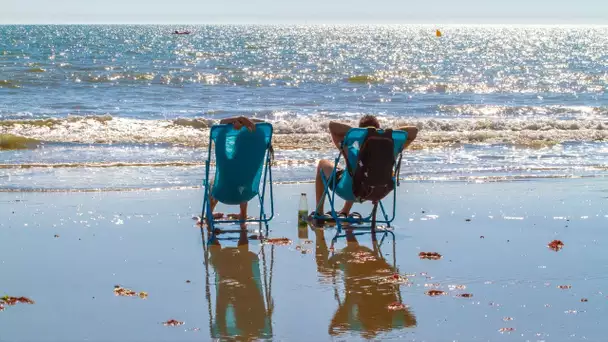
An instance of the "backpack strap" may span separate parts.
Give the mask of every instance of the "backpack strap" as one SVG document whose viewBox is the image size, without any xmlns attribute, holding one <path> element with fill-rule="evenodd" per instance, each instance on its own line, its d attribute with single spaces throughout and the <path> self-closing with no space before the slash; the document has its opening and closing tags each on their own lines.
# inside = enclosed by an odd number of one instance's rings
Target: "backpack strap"
<svg viewBox="0 0 608 342">
<path fill-rule="evenodd" d="M 399 157 L 395 170 L 395 177 L 396 185 L 399 186 L 400 184 L 400 179 L 399 177 L 401 164 L 402 158 L 402 152 L 399 153 Z"/>
</svg>

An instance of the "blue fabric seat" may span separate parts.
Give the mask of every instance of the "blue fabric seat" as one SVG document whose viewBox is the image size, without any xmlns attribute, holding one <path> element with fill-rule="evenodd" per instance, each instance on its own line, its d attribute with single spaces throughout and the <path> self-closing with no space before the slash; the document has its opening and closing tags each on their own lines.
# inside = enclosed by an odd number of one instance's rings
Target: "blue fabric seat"
<svg viewBox="0 0 608 342">
<path fill-rule="evenodd" d="M 260 201 L 260 215 L 258 219 L 247 220 L 247 222 L 263 222 L 267 224 L 272 218 L 273 214 L 272 182 L 271 173 L 271 144 L 273 129 L 272 125 L 268 123 L 257 123 L 253 132 L 244 127 L 238 130 L 234 129 L 233 125 L 216 125 L 211 128 L 209 141 L 208 156 L 206 163 L 206 174 L 204 183 L 205 193 L 202 218 L 206 217 L 212 226 L 218 223 L 235 223 L 241 221 L 221 221 L 213 220 L 210 202 L 211 196 L 220 202 L 229 205 L 235 205 L 252 200 L 257 196 Z M 265 212 L 264 201 L 267 179 L 270 196 L 271 215 L 267 217 Z M 213 182 L 210 178 L 210 170 L 212 151 L 214 151 L 216 165 Z"/>
</svg>

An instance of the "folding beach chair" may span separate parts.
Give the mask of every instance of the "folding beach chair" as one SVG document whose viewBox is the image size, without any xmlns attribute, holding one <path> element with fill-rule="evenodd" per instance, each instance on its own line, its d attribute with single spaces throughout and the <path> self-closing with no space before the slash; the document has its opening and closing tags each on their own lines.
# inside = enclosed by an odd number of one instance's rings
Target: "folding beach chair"
<svg viewBox="0 0 608 342">
<path fill-rule="evenodd" d="M 385 224 L 388 228 L 395 217 L 396 203 L 396 193 L 395 189 L 399 184 L 398 178 L 403 150 L 407 137 L 407 132 L 389 129 L 383 130 L 378 130 L 374 128 L 352 128 L 347 133 L 341 144 L 341 151 L 346 151 L 346 169 L 339 181 L 337 181 L 337 168 L 343 153 L 338 152 L 332 173 L 328 179 L 321 173 L 325 188 L 322 201 L 327 194 L 331 209 L 330 213 L 337 226 L 339 235 L 344 223 L 351 225 L 356 225 L 360 228 L 370 228 L 374 232 L 378 223 Z M 373 206 L 371 213 L 365 218 L 341 217 L 335 207 L 335 197 L 336 193 L 342 199 L 361 203 L 367 201 L 371 202 Z M 390 217 L 381 201 L 393 191 L 393 206 Z M 378 206 L 383 216 L 376 219 Z M 312 219 L 323 219 L 315 214 Z"/>
<path fill-rule="evenodd" d="M 210 131 L 208 155 L 205 165 L 205 179 L 203 184 L 205 189 L 201 218 L 201 223 L 208 222 L 210 231 L 214 233 L 216 224 L 235 224 L 242 222 L 239 220 L 222 220 L 214 219 L 211 206 L 211 198 L 228 205 L 236 205 L 249 201 L 255 197 L 259 198 L 259 217 L 245 220 L 246 223 L 264 223 L 268 230 L 268 223 L 274 216 L 271 163 L 272 148 L 271 143 L 273 128 L 270 123 L 257 123 L 255 131 L 251 132 L 245 126 L 236 131 L 232 125 L 214 125 Z M 215 175 L 213 181 L 210 180 L 210 167 L 213 147 L 215 154 Z M 266 215 L 265 200 L 267 186 L 270 196 L 270 216 Z"/>
</svg>

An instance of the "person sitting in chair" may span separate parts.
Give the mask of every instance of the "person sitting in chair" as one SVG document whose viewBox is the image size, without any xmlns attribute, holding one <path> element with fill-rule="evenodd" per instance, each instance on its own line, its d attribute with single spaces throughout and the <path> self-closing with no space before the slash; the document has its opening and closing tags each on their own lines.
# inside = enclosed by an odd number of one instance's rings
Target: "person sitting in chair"
<svg viewBox="0 0 608 342">
<path fill-rule="evenodd" d="M 255 123 L 264 122 L 263 120 L 252 119 L 242 116 L 239 117 L 227 118 L 220 121 L 220 124 L 231 124 L 236 131 L 240 130 L 244 127 L 251 132 L 255 132 L 256 128 Z M 238 136 L 235 145 L 235 150 L 233 158 L 230 160 L 216 160 L 218 167 L 223 163 L 238 163 L 239 157 L 239 145 L 255 143 L 263 143 L 263 140 L 256 136 L 253 136 L 248 139 L 243 140 Z M 237 219 L 242 222 L 240 224 L 241 229 L 246 229 L 246 223 L 243 221 L 247 220 L 247 214 L 248 202 L 242 202 L 238 205 L 240 206 L 240 211 Z M 259 159 L 253 162 L 254 165 L 259 165 L 264 157 L 265 153 L 261 153 L 255 157 Z M 252 174 L 243 176 L 244 179 L 253 179 L 257 173 L 257 169 L 251 169 Z M 210 199 L 211 210 L 214 211 L 218 201 L 211 196 Z M 226 168 L 234 169 L 238 167 L 238 165 L 225 165 Z M 242 168 L 238 169 L 240 173 L 247 172 Z M 259 150 L 263 152 L 263 147 Z"/>
<path fill-rule="evenodd" d="M 330 220 L 329 215 L 324 215 L 324 193 L 325 189 L 323 179 L 320 177 L 324 176 L 326 180 L 330 179 L 334 166 L 334 162 L 329 160 L 320 160 L 317 167 L 315 183 L 315 187 L 317 210 L 311 214 L 320 217 L 325 217 Z M 329 128 L 332 140 L 337 149 L 341 149 L 341 144 L 348 132 L 352 127 L 346 124 L 333 121 L 329 123 Z M 359 128 L 373 128 L 380 129 L 380 125 L 376 117 L 372 115 L 365 115 L 359 120 Z M 418 132 L 418 128 L 414 126 L 404 126 L 395 129 L 407 132 L 407 139 L 403 148 L 407 148 L 415 139 Z M 353 201 L 345 201 L 343 208 L 339 213 L 340 216 L 348 217 L 351 209 L 354 203 Z M 338 184 L 346 171 L 342 168 L 338 168 L 336 172 L 335 184 Z M 343 156 L 347 158 L 347 151 L 341 150 Z M 334 183 L 330 181 L 329 186 L 331 190 Z"/>
</svg>

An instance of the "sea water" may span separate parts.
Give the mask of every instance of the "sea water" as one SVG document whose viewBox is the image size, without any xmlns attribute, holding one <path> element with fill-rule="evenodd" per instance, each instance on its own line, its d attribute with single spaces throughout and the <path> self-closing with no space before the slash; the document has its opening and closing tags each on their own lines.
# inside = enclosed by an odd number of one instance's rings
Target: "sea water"
<svg viewBox="0 0 608 342">
<path fill-rule="evenodd" d="M 8 26 L 0 26 L 0 146 L 15 146 L 9 142 L 23 137 L 37 140 L 22 149 L 0 150 L 0 189 L 4 191 L 88 191 L 199 187 L 203 181 L 209 126 L 226 117 L 241 115 L 267 120 L 273 124 L 276 156 L 273 177 L 278 182 L 313 181 L 317 158 L 334 158 L 335 152 L 328 137 L 327 124 L 333 119 L 355 125 L 363 114 L 377 114 L 383 127 L 415 125 L 421 130 L 411 150 L 405 154 L 400 176 L 405 181 L 484 181 L 605 176 L 608 164 L 608 54 L 608 27 L 443 26 L 440 39 L 432 26 L 320 26 L 208 25 L 187 27 L 191 35 L 171 35 L 176 27 L 149 25 Z"/>
</svg>

